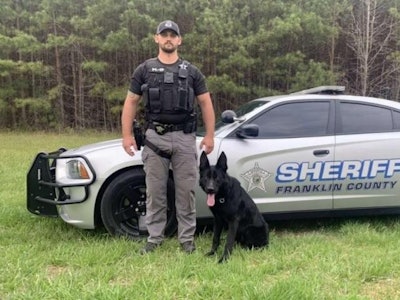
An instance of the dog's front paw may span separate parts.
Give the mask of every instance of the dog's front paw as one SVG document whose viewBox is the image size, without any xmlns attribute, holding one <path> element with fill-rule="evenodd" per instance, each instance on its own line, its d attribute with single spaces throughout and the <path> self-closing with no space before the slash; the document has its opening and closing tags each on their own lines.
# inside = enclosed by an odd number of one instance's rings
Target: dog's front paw
<svg viewBox="0 0 400 300">
<path fill-rule="evenodd" d="M 219 260 L 218 263 L 223 263 L 227 261 L 230 256 L 231 252 L 229 251 L 224 251 L 223 255 L 222 256 Z"/>
<path fill-rule="evenodd" d="M 220 264 L 227 262 L 228 258 L 229 257 L 223 256 L 218 260 L 219 265 Z"/>
<path fill-rule="evenodd" d="M 206 256 L 211 256 L 215 255 L 216 251 L 215 253 L 215 250 L 211 250 L 204 255 Z"/>
</svg>

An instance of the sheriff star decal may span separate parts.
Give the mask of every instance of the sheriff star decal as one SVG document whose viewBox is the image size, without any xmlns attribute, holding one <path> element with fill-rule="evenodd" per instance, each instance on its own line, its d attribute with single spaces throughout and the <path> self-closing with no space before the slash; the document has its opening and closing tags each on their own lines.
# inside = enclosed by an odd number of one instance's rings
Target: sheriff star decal
<svg viewBox="0 0 400 300">
<path fill-rule="evenodd" d="M 269 172 L 260 168 L 257 162 L 256 162 L 253 168 L 249 170 L 243 174 L 241 174 L 241 177 L 245 179 L 248 183 L 247 192 L 249 192 L 257 188 L 265 192 L 266 192 L 265 181 L 272 175 Z"/>
</svg>

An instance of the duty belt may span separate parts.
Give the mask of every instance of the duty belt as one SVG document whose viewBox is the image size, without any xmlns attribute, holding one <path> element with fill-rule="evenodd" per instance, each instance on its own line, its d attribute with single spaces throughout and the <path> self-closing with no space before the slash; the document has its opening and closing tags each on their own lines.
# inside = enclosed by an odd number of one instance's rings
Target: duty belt
<svg viewBox="0 0 400 300">
<path fill-rule="evenodd" d="M 156 122 L 152 122 L 154 123 L 149 123 L 148 128 L 153 129 L 155 130 L 157 134 L 162 135 L 163 135 L 168 132 L 177 131 L 183 130 L 185 128 L 185 124 L 164 124 Z"/>
</svg>

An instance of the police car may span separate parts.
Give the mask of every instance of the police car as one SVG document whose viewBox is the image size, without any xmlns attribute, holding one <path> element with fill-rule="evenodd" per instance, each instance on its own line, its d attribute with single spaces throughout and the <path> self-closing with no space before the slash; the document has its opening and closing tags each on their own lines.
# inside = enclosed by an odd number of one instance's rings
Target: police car
<svg viewBox="0 0 400 300">
<path fill-rule="evenodd" d="M 222 150 L 228 158 L 228 173 L 237 178 L 253 199 L 267 220 L 312 217 L 400 213 L 400 103 L 383 99 L 346 95 L 342 86 L 324 86 L 286 95 L 261 98 L 248 102 L 234 111 L 224 111 L 216 125 L 215 148 L 209 156 L 211 163 L 215 163 Z M 146 213 L 146 191 L 143 168 L 140 152 L 132 158 L 124 152 L 121 140 L 112 140 L 68 150 L 62 148 L 52 153 L 38 153 L 27 175 L 27 209 L 34 214 L 48 216 L 58 216 L 67 223 L 81 228 L 92 229 L 103 224 L 110 234 L 134 237 L 146 235 L 146 227 L 143 220 Z M 169 182 L 167 235 L 175 232 L 177 224 L 175 218 L 172 170 Z M 211 220 L 211 214 L 206 204 L 206 195 L 198 187 L 196 191 L 198 224 Z M 197 143 L 201 140 L 202 133 L 199 129 Z"/>
</svg>

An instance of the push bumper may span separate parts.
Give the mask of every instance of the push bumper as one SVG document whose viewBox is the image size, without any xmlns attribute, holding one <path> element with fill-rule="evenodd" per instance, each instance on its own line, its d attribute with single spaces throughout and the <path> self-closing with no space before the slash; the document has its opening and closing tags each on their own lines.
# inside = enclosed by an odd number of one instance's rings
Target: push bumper
<svg viewBox="0 0 400 300">
<path fill-rule="evenodd" d="M 34 160 L 32 165 L 27 174 L 27 208 L 29 212 L 37 215 L 58 217 L 57 205 L 64 205 L 75 204 L 83 202 L 89 197 L 89 185 L 95 181 L 95 173 L 89 161 L 83 156 L 71 155 L 73 156 L 59 156 L 67 150 L 61 147 L 59 150 L 49 153 L 39 153 Z M 57 161 L 60 159 L 72 159 L 76 158 L 83 159 L 93 174 L 92 180 L 83 184 L 61 184 L 56 182 L 56 171 Z M 83 196 L 77 199 L 71 199 L 71 196 L 66 193 L 64 188 L 68 187 L 82 187 L 84 190 Z"/>
</svg>

